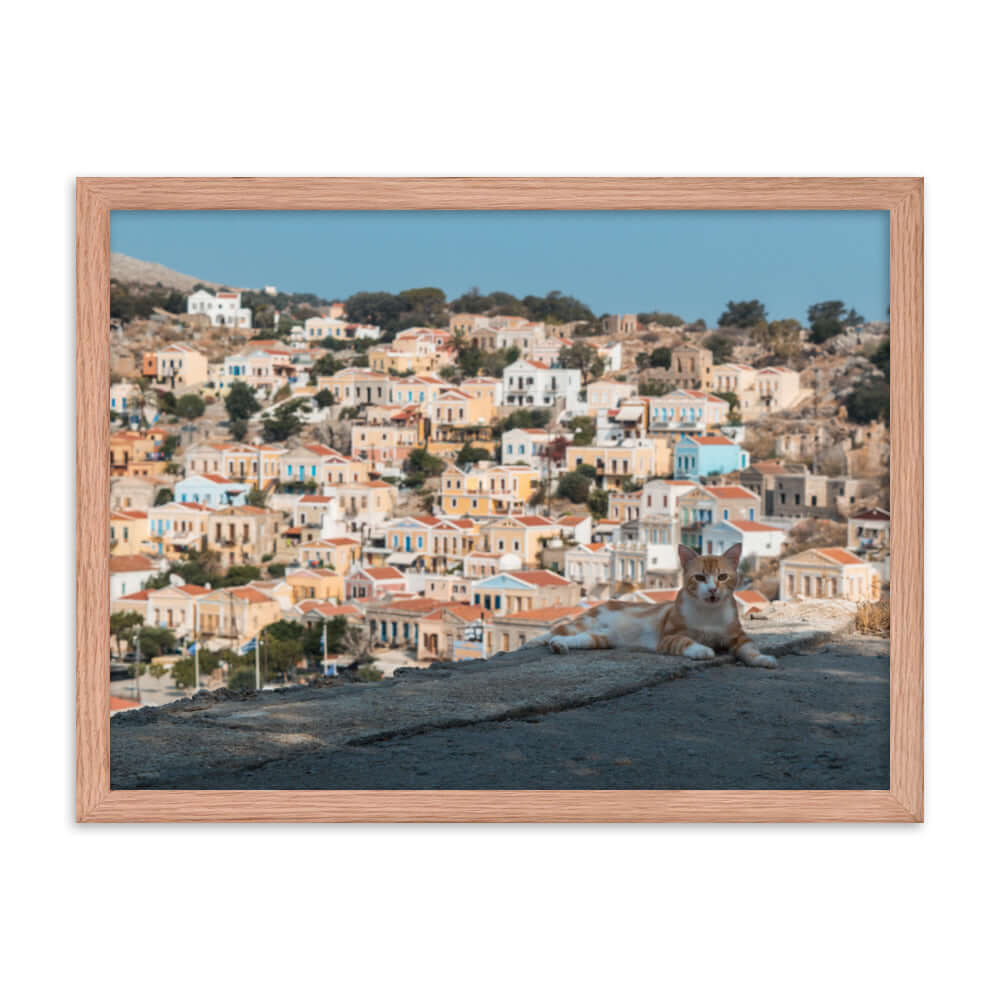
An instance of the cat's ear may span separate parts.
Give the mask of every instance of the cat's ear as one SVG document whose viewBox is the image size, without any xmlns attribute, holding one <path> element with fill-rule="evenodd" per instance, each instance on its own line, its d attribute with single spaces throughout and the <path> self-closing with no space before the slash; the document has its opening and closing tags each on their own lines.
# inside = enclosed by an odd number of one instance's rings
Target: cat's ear
<svg viewBox="0 0 1000 1000">
<path fill-rule="evenodd" d="M 736 543 L 723 553 L 723 559 L 731 564 L 733 567 L 738 569 L 742 551 L 742 543 Z"/>
<path fill-rule="evenodd" d="M 698 558 L 698 554 L 693 550 L 687 546 L 680 544 L 678 547 L 678 554 L 681 562 L 682 568 L 686 571 L 688 564 L 692 561 Z"/>
</svg>

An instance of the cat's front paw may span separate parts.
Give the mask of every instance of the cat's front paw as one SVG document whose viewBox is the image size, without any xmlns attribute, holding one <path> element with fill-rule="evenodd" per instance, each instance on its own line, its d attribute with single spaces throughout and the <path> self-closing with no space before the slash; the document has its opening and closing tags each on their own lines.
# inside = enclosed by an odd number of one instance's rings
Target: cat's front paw
<svg viewBox="0 0 1000 1000">
<path fill-rule="evenodd" d="M 692 643 L 684 649 L 683 654 L 686 658 L 697 660 L 704 660 L 714 658 L 716 654 L 714 650 L 700 643 Z"/>
<path fill-rule="evenodd" d="M 752 662 L 751 666 L 767 669 L 776 669 L 778 665 L 778 662 L 775 657 L 765 654 L 759 654 Z"/>
<path fill-rule="evenodd" d="M 549 640 L 548 644 L 551 651 L 556 654 L 564 654 L 568 652 L 568 647 L 565 641 L 561 639 L 556 638 Z"/>
</svg>

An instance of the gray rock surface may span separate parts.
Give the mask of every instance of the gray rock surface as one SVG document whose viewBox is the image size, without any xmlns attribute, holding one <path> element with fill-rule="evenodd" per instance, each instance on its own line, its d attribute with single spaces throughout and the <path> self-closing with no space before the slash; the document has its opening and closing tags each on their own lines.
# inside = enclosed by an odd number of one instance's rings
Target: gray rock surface
<svg viewBox="0 0 1000 1000">
<path fill-rule="evenodd" d="M 672 773 L 678 781 L 686 772 L 653 761 L 631 771 L 623 765 L 610 774 L 617 784 L 574 785 L 574 772 L 547 768 L 542 746 L 536 746 L 535 767 L 519 772 L 517 781 L 535 783 L 506 785 L 465 754 L 450 754 L 445 762 L 433 749 L 436 739 L 472 747 L 485 738 L 488 726 L 530 719 L 518 730 L 529 744 L 552 740 L 552 761 L 572 742 L 571 728 L 597 710 L 607 731 L 614 732 L 616 714 L 632 720 L 615 740 L 624 747 L 629 732 L 641 731 L 632 697 L 656 687 L 670 703 L 651 707 L 650 723 L 660 729 L 672 706 L 682 706 L 690 681 L 723 669 L 734 688 L 777 691 L 793 672 L 809 671 L 818 689 L 810 698 L 826 712 L 839 713 L 837 670 L 843 666 L 842 647 L 833 644 L 853 626 L 854 606 L 846 601 L 774 604 L 767 619 L 746 623 L 761 649 L 786 660 L 774 671 L 753 670 L 724 657 L 698 662 L 633 650 L 587 651 L 556 657 L 543 648 L 527 649 L 481 661 L 444 664 L 374 684 L 340 684 L 240 697 L 203 695 L 162 708 L 117 714 L 111 722 L 112 788 L 193 787 L 714 787 L 710 785 L 663 785 Z M 741 745 L 739 718 L 728 720 L 719 701 L 712 744 L 721 747 L 714 759 L 720 762 Z M 374 757 L 400 755 L 407 762 L 374 766 L 359 749 L 381 747 Z M 793 654 L 825 643 L 831 651 L 800 664 Z M 850 655 L 871 661 L 880 659 L 875 639 L 865 652 Z M 781 728 L 781 708 L 776 702 L 772 720 L 775 731 Z M 887 667 L 884 680 L 873 681 L 887 692 Z M 734 734 L 726 747 L 726 725 Z M 482 752 L 490 754 L 488 738 Z"/>
</svg>

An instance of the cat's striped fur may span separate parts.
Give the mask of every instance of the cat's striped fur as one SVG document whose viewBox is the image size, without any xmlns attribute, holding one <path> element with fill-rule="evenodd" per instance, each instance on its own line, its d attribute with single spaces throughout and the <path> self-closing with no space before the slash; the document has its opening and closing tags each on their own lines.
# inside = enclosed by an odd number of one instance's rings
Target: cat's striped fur
<svg viewBox="0 0 1000 1000">
<path fill-rule="evenodd" d="M 547 644 L 554 653 L 565 653 L 575 649 L 636 648 L 696 659 L 709 659 L 721 652 L 731 652 L 749 665 L 772 668 L 778 664 L 773 657 L 761 653 L 742 629 L 734 596 L 742 547 L 737 543 L 720 556 L 701 556 L 682 544 L 678 550 L 683 572 L 683 585 L 674 602 L 650 605 L 611 601 L 593 608 L 571 621 L 532 641 L 531 645 Z"/>
</svg>

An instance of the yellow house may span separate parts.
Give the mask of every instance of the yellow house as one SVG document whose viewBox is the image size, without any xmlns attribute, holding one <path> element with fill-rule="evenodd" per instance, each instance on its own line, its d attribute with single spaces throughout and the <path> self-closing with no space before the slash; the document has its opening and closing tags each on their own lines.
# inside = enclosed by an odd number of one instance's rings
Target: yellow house
<svg viewBox="0 0 1000 1000">
<path fill-rule="evenodd" d="M 453 466 L 446 469 L 442 475 L 440 506 L 445 516 L 482 516 L 502 514 L 523 514 L 525 505 L 537 487 L 537 472 L 529 467 L 512 465 L 500 466 L 495 465 L 485 468 L 474 468 L 465 473 Z"/>
<path fill-rule="evenodd" d="M 534 515 L 515 515 L 491 523 L 484 527 L 482 532 L 487 541 L 488 552 L 500 554 L 512 554 L 520 558 L 524 567 L 535 566 L 539 560 L 543 539 L 559 537 L 562 531 L 561 526 L 548 518 Z"/>
<path fill-rule="evenodd" d="M 641 511 L 642 490 L 638 490 L 632 493 L 608 493 L 608 518 L 615 521 L 625 522 L 639 519 Z"/>
<path fill-rule="evenodd" d="M 181 639 L 194 635 L 194 605 L 196 600 L 212 592 L 208 588 L 189 584 L 177 586 L 171 586 L 148 592 L 146 623 L 153 626 L 166 628 L 172 631 Z"/>
<path fill-rule="evenodd" d="M 430 528 L 429 541 L 433 563 L 439 565 L 449 566 L 458 561 L 463 560 L 466 555 L 475 550 L 480 540 L 482 524 L 471 519 L 454 517 L 440 520 Z"/>
<path fill-rule="evenodd" d="M 143 431 L 120 431 L 110 435 L 110 471 L 112 476 L 126 476 L 146 478 L 162 476 L 166 469 L 167 463 L 162 453 L 163 443 L 168 435 L 165 430 L 149 430 Z"/>
<path fill-rule="evenodd" d="M 303 545 L 298 550 L 298 561 L 306 568 L 324 567 L 332 570 L 342 578 L 346 576 L 352 564 L 360 560 L 361 554 L 361 543 L 355 539 L 341 537 L 326 539 Z M 343 593 L 341 588 L 341 598 Z"/>
<path fill-rule="evenodd" d="M 238 507 L 219 509 L 209 514 L 206 519 L 206 548 L 219 553 L 221 566 L 225 568 L 234 565 L 259 563 L 264 555 L 274 555 L 277 550 L 277 543 L 283 516 L 278 512 L 245 504 Z"/>
<path fill-rule="evenodd" d="M 387 467 L 395 468 L 405 461 L 411 451 L 419 445 L 421 428 L 419 423 L 393 423 L 378 425 L 354 425 L 351 434 L 351 450 L 355 461 L 360 461 L 375 471 Z"/>
<path fill-rule="evenodd" d="M 112 555 L 126 555 L 147 554 L 148 548 L 145 544 L 149 538 L 147 511 L 141 510 L 129 509 L 113 511 L 110 516 L 110 546 Z"/>
<path fill-rule="evenodd" d="M 388 405 L 391 401 L 391 381 L 387 374 L 376 372 L 369 368 L 360 368 L 353 367 L 344 369 L 330 376 L 317 376 L 317 390 L 328 389 L 333 396 L 335 404 L 351 406 L 364 405 Z"/>
<path fill-rule="evenodd" d="M 215 639 L 228 640 L 238 647 L 258 635 L 263 628 L 281 619 L 282 613 L 279 603 L 271 596 L 251 586 L 245 586 L 208 592 L 197 599 L 198 622 L 197 627 L 198 635 L 202 640 Z"/>
<path fill-rule="evenodd" d="M 567 469 L 572 470 L 584 464 L 593 466 L 597 472 L 597 481 L 605 488 L 619 490 L 626 479 L 640 482 L 654 475 L 666 475 L 671 472 L 670 463 L 671 449 L 666 439 L 635 439 L 612 445 L 572 445 L 567 448 L 566 459 Z"/>
<path fill-rule="evenodd" d="M 487 376 L 477 376 L 463 380 L 459 386 L 462 392 L 475 397 L 489 399 L 494 408 L 501 406 L 503 391 L 503 379 Z"/>
<path fill-rule="evenodd" d="M 399 349 L 392 345 L 380 345 L 370 349 L 368 353 L 369 363 L 374 370 L 381 373 L 403 372 L 410 371 L 416 374 L 435 371 L 438 366 L 437 354 L 433 353 L 421 353 L 415 350 Z"/>
<path fill-rule="evenodd" d="M 453 601 L 446 606 L 439 607 L 424 614 L 419 620 L 418 627 L 417 655 L 420 660 L 444 659 L 448 660 L 477 659 L 483 656 L 482 632 L 485 624 L 492 616 L 480 608 L 476 608 L 468 604 Z"/>
<path fill-rule="evenodd" d="M 454 427 L 489 426 L 496 412 L 492 399 L 492 395 L 484 394 L 476 396 L 456 388 L 451 388 L 441 392 L 432 406 L 432 418 L 436 429 L 445 426 Z"/>
<path fill-rule="evenodd" d="M 558 605 L 575 605 L 581 600 L 581 589 L 579 585 L 549 570 L 534 569 L 521 571 L 503 571 L 492 577 L 476 581 L 472 586 L 473 605 L 500 615 Z"/>
<path fill-rule="evenodd" d="M 301 568 L 287 571 L 283 579 L 292 587 L 293 602 L 297 604 L 305 599 L 312 599 L 342 601 L 344 596 L 344 576 L 332 569 L 317 567 L 315 568 Z"/>
<path fill-rule="evenodd" d="M 779 565 L 780 600 L 796 598 L 839 598 L 857 601 L 877 601 L 881 595 L 881 577 L 875 565 L 859 558 L 842 547 L 808 549 L 780 560 Z"/>
<path fill-rule="evenodd" d="M 430 553 L 430 530 L 437 523 L 437 519 L 429 515 L 419 515 L 401 518 L 387 523 L 384 528 L 387 548 L 395 553 L 414 553 L 418 555 L 425 555 Z"/>
<path fill-rule="evenodd" d="M 285 453 L 285 449 L 272 445 L 253 446 L 230 441 L 220 442 L 205 441 L 190 447 L 184 452 L 184 476 L 201 475 L 220 475 L 231 481 L 262 487 L 279 478 L 281 456 Z"/>
</svg>

